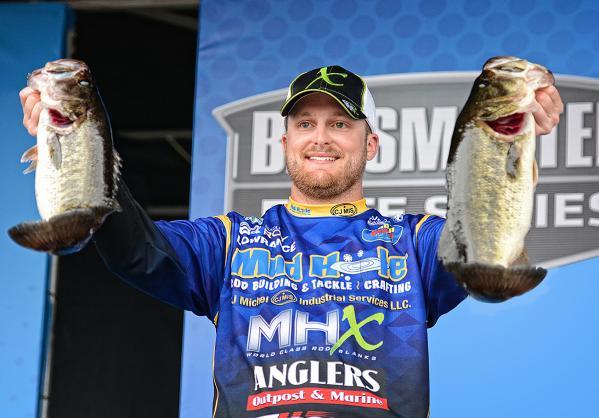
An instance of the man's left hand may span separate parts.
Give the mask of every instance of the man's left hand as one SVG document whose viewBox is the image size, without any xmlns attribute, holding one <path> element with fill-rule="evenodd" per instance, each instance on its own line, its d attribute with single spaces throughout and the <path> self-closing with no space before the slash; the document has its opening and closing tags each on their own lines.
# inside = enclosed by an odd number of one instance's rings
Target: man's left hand
<svg viewBox="0 0 599 418">
<path fill-rule="evenodd" d="M 559 92 L 553 85 L 536 91 L 536 100 L 539 105 L 537 111 L 533 112 L 535 123 L 535 131 L 536 135 L 544 135 L 550 133 L 559 122 L 561 113 L 563 112 L 564 108 Z"/>
</svg>

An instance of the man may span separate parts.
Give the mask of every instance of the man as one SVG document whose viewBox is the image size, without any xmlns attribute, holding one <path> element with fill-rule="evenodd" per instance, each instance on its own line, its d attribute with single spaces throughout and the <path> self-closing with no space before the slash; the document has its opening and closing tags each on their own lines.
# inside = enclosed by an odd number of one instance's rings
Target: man
<svg viewBox="0 0 599 418">
<path fill-rule="evenodd" d="M 235 213 L 192 221 L 152 222 L 121 183 L 118 198 L 124 212 L 111 215 L 93 239 L 108 267 L 130 284 L 166 302 L 210 318 L 216 325 L 214 417 L 427 417 L 429 404 L 427 329 L 467 296 L 436 258 L 437 244 L 444 220 L 433 216 L 411 215 L 390 218 L 366 207 L 361 184 L 366 162 L 376 156 L 379 140 L 376 131 L 375 104 L 362 78 L 341 67 L 333 66 L 310 70 L 294 79 L 282 108 L 286 129 L 282 139 L 288 172 L 292 180 L 290 203 L 273 207 L 260 218 L 248 217 Z M 535 114 L 538 135 L 547 133 L 557 124 L 563 105 L 555 87 L 536 92 L 540 108 Z M 21 93 L 27 129 L 34 135 L 40 108 L 37 94 L 25 88 Z"/>
</svg>

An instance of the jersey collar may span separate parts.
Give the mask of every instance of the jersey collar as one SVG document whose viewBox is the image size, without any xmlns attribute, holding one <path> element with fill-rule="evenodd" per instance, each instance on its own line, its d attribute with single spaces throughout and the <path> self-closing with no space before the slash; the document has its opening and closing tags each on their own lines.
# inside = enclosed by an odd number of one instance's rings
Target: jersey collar
<svg viewBox="0 0 599 418">
<path fill-rule="evenodd" d="M 290 197 L 288 202 L 285 206 L 288 211 L 293 215 L 300 217 L 328 217 L 332 216 L 343 217 L 351 217 L 362 213 L 368 210 L 365 199 L 351 202 L 335 204 L 309 205 L 296 202 Z"/>
</svg>

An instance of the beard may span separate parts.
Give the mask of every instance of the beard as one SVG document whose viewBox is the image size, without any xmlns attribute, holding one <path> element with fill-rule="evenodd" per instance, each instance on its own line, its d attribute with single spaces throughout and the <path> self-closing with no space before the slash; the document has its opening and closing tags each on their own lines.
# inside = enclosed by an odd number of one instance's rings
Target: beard
<svg viewBox="0 0 599 418">
<path fill-rule="evenodd" d="M 361 180 L 364 172 L 367 160 L 366 155 L 366 146 L 360 154 L 351 156 L 346 161 L 344 166 L 341 170 L 342 174 L 338 175 L 322 171 L 315 172 L 307 172 L 301 167 L 304 160 L 304 155 L 297 157 L 291 157 L 286 151 L 285 159 L 287 170 L 294 184 L 304 195 L 321 200 L 330 199 L 340 195 L 348 190 Z M 304 154 L 310 152 L 328 152 L 338 157 L 343 155 L 339 152 L 332 152 L 328 149 L 322 149 L 309 149 Z"/>
</svg>

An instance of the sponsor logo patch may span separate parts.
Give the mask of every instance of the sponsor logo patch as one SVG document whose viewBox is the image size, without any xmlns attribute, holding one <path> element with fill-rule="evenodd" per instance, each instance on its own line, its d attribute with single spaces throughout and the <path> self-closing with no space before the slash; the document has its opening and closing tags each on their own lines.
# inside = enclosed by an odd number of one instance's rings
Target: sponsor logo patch
<svg viewBox="0 0 599 418">
<path fill-rule="evenodd" d="M 330 210 L 330 213 L 335 216 L 348 217 L 355 216 L 358 212 L 357 208 L 354 204 L 348 203 L 344 203 L 333 206 Z"/>
<path fill-rule="evenodd" d="M 348 340 L 356 344 L 362 349 L 368 351 L 374 351 L 383 345 L 383 341 L 369 341 L 363 333 L 362 328 L 367 324 L 374 322 L 381 326 L 385 317 L 383 312 L 377 312 L 365 318 L 359 319 L 353 305 L 346 305 L 342 312 L 335 310 L 328 311 L 326 322 L 322 323 L 309 319 L 309 313 L 304 311 L 289 309 L 280 312 L 269 321 L 261 315 L 250 316 L 247 338 L 247 352 L 254 352 L 268 351 L 270 348 L 263 348 L 261 343 L 270 344 L 278 344 L 279 349 L 294 346 L 306 346 L 309 342 L 309 337 L 313 332 L 324 333 L 327 345 L 332 346 L 329 352 L 330 357 Z M 341 328 L 345 328 L 344 333 L 340 335 Z"/>
<path fill-rule="evenodd" d="M 262 226 L 258 225 L 251 226 L 246 222 L 242 221 L 241 223 L 240 221 L 239 234 L 242 235 L 255 235 L 260 233 L 261 227 Z"/>
<path fill-rule="evenodd" d="M 337 262 L 332 265 L 331 268 L 345 274 L 356 274 L 371 271 L 379 270 L 381 266 L 381 263 L 379 259 L 375 257 L 370 257 L 362 260 Z"/>
<path fill-rule="evenodd" d="M 239 233 L 237 237 L 237 242 L 240 246 L 251 244 L 262 244 L 272 248 L 281 248 L 283 252 L 294 252 L 296 248 L 296 245 L 294 241 L 289 242 L 285 245 L 285 241 L 290 237 L 282 235 L 280 226 L 275 226 L 269 227 L 265 225 L 257 225 L 251 226 L 246 222 L 242 221 L 240 224 Z M 263 235 L 261 233 L 263 228 Z"/>
<path fill-rule="evenodd" d="M 399 241 L 403 231 L 403 227 L 398 225 L 392 225 L 388 223 L 384 223 L 375 229 L 362 229 L 362 240 L 369 242 L 380 241 L 389 242 L 395 244 Z"/>
<path fill-rule="evenodd" d="M 387 220 L 383 220 L 381 219 L 377 216 L 372 216 L 367 220 L 367 224 L 370 226 L 376 226 L 384 224 L 386 222 L 390 222 Z"/>
<path fill-rule="evenodd" d="M 244 219 L 250 223 L 260 225 L 262 225 L 262 219 L 254 216 L 250 216 L 248 217 L 244 217 Z"/>
<path fill-rule="evenodd" d="M 294 293 L 290 291 L 285 289 L 278 292 L 274 295 L 272 296 L 271 301 L 274 305 L 281 306 L 289 303 L 293 303 L 297 301 L 297 298 Z"/>
<path fill-rule="evenodd" d="M 289 207 L 291 212 L 300 215 L 310 215 L 311 213 L 311 209 L 307 208 L 300 207 L 296 205 L 292 204 L 290 204 Z"/>
</svg>

